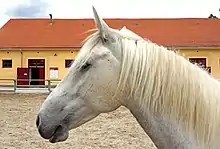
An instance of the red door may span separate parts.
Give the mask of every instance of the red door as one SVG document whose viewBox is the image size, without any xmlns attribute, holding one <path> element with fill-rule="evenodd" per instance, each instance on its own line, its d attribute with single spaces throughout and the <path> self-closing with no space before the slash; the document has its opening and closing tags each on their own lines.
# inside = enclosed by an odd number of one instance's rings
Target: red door
<svg viewBox="0 0 220 149">
<path fill-rule="evenodd" d="M 29 69 L 27 68 L 17 68 L 17 85 L 29 85 Z"/>
<path fill-rule="evenodd" d="M 40 80 L 39 85 L 45 85 L 45 80 L 44 82 L 45 78 L 45 69 L 43 68 L 39 68 L 39 78 L 41 81 Z"/>
</svg>

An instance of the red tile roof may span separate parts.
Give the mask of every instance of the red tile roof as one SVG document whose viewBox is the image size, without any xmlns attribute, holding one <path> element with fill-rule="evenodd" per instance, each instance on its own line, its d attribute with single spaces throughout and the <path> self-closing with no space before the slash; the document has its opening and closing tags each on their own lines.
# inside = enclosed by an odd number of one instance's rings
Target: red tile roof
<svg viewBox="0 0 220 149">
<path fill-rule="evenodd" d="M 49 19 L 10 19 L 0 30 L 0 48 L 26 48 L 30 47 L 34 48 L 41 47 L 39 48 L 50 47 L 63 47 L 72 48 L 81 47 L 81 41 L 89 34 L 83 34 L 86 30 L 94 28 L 95 26 L 93 19 L 53 19 L 53 24 L 51 25 Z M 196 18 L 192 18 L 188 19 L 105 19 L 109 26 L 115 28 L 121 28 L 125 26 L 143 37 L 151 40 L 152 41 L 165 46 L 204 46 L 220 47 L 220 19 Z"/>
</svg>

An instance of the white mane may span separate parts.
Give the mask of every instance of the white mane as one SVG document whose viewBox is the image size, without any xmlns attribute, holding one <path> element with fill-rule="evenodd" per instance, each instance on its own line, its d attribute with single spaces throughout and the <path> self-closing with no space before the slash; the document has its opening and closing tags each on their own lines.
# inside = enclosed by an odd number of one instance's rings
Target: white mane
<svg viewBox="0 0 220 149">
<path fill-rule="evenodd" d="M 136 101 L 140 100 L 142 104 L 142 109 L 147 106 L 149 110 L 156 114 L 167 114 L 165 116 L 170 120 L 182 125 L 183 128 L 186 133 L 195 135 L 196 140 L 198 144 L 206 143 L 211 146 L 215 138 L 219 136 L 220 124 L 219 104 L 220 96 L 220 83 L 212 77 L 205 71 L 198 67 L 192 64 L 183 57 L 171 51 L 167 50 L 167 48 L 145 40 L 134 33 L 133 34 L 125 28 L 120 31 L 113 30 L 110 35 L 118 39 L 117 44 L 122 48 L 121 73 L 118 88 L 122 89 L 129 86 L 130 97 L 133 97 Z M 76 65 L 82 65 L 82 62 L 85 62 L 88 57 L 90 52 L 96 44 L 103 44 L 100 42 L 100 36 L 98 32 L 96 32 L 89 37 L 82 48 L 82 50 L 79 54 L 79 61 Z M 84 50 L 86 49 L 91 49 L 91 50 Z"/>
</svg>

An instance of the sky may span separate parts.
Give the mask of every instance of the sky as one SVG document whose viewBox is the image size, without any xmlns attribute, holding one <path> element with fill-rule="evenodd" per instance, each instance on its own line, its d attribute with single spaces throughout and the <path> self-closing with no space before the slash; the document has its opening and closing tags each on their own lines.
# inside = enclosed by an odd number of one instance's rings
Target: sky
<svg viewBox="0 0 220 149">
<path fill-rule="evenodd" d="M 0 28 L 11 18 L 49 18 L 50 12 L 53 16 L 53 18 L 93 18 L 92 7 L 94 5 L 99 14 L 102 18 L 207 18 L 211 13 L 216 16 L 220 18 L 220 0 L 108 0 L 110 1 L 104 0 L 9 0 L 5 1 L 1 0 L 0 3 Z"/>
</svg>

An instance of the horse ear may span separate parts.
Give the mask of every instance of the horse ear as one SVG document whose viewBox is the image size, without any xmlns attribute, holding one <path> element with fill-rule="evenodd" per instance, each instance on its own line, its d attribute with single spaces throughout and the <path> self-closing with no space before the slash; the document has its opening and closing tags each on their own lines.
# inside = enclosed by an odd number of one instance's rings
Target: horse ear
<svg viewBox="0 0 220 149">
<path fill-rule="evenodd" d="M 100 18 L 94 6 L 92 7 L 93 9 L 94 19 L 97 27 L 98 29 L 102 39 L 107 39 L 107 38 L 109 31 L 110 28 L 109 27 L 102 18 Z"/>
</svg>

